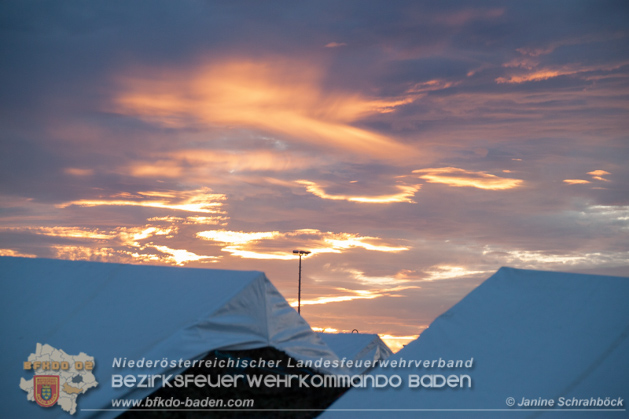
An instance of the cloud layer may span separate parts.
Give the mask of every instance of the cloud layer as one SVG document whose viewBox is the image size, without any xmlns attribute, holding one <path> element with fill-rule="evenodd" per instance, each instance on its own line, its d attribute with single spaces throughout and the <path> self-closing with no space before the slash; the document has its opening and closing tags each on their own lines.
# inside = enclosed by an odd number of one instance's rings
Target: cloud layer
<svg viewBox="0 0 629 419">
<path fill-rule="evenodd" d="M 629 275 L 628 159 L 629 9 L 623 1 L 592 1 L 524 3 L 504 2 L 328 2 L 300 3 L 152 2 L 150 7 L 116 1 L 53 4 L 29 1 L 0 4 L 0 47 L 4 63 L 0 71 L 0 255 L 75 259 L 264 271 L 292 303 L 296 298 L 297 259 L 294 248 L 313 252 L 303 260 L 303 314 L 312 325 L 325 330 L 375 332 L 398 344 L 418 335 L 434 319 L 501 266 Z"/>
</svg>

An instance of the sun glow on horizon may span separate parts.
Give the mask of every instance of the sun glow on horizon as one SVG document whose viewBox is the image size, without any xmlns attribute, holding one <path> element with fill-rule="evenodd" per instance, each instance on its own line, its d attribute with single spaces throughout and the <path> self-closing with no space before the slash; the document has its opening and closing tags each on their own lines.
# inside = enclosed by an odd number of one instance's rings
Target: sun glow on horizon
<svg viewBox="0 0 629 419">
<path fill-rule="evenodd" d="M 409 343 L 417 339 L 419 335 L 414 335 L 406 336 L 402 335 L 384 334 L 377 333 L 379 337 L 387 346 L 394 353 L 396 353 Z M 340 334 L 341 333 L 354 333 L 354 330 L 341 330 L 331 327 L 312 327 L 312 330 L 318 333 Z M 420 326 L 419 329 L 424 330 L 429 326 Z M 359 331 L 358 334 L 363 333 Z"/>
<path fill-rule="evenodd" d="M 408 344 L 417 339 L 419 335 L 402 336 L 398 336 L 387 334 L 379 335 L 380 339 L 391 349 L 393 353 L 396 353 L 402 349 Z M 429 326 L 420 326 L 421 329 L 425 329 Z"/>
</svg>

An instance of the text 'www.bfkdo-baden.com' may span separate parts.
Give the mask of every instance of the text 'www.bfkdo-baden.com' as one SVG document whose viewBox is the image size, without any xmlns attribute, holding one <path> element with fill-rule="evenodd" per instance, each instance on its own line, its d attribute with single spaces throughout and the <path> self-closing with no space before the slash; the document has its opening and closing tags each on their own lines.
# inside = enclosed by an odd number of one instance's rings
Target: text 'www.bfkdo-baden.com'
<svg viewBox="0 0 629 419">
<path fill-rule="evenodd" d="M 184 399 L 180 399 L 172 397 L 167 398 L 161 397 L 153 397 L 155 398 L 137 399 L 114 399 L 110 402 L 113 408 L 132 408 L 155 409 L 179 409 L 218 408 L 216 409 L 224 408 L 231 409 L 246 408 L 250 408 L 254 407 L 254 399 L 223 399 L 205 398 L 197 399 L 188 397 Z"/>
</svg>

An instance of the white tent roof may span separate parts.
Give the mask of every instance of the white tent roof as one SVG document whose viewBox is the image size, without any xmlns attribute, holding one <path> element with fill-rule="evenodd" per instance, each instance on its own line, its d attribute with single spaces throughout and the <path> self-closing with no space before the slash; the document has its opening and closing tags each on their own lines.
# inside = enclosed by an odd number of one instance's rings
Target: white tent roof
<svg viewBox="0 0 629 419">
<path fill-rule="evenodd" d="M 32 379 L 32 372 L 23 370 L 23 363 L 35 350 L 38 343 L 50 345 L 71 355 L 83 352 L 95 359 L 96 367 L 93 373 L 100 385 L 79 396 L 76 418 L 87 417 L 97 413 L 105 417 L 113 417 L 121 412 L 87 412 L 80 409 L 111 408 L 111 400 L 117 398 L 143 398 L 157 389 L 141 389 L 111 388 L 111 374 L 176 374 L 185 369 L 154 368 L 142 370 L 113 368 L 113 358 L 162 360 L 199 359 L 213 349 L 240 350 L 272 346 L 299 360 L 338 359 L 285 300 L 263 273 L 252 271 L 248 272 L 97 263 L 73 261 L 0 257 L 0 305 L 2 312 L 0 323 L 3 350 L 0 362 L 3 378 L 0 382 L 0 404 L 3 414 L 14 418 L 69 417 L 59 407 L 46 409 L 26 400 L 26 392 L 19 388 L 21 378 Z"/>
<path fill-rule="evenodd" d="M 355 409 L 413 409 L 415 414 L 422 417 L 448 418 L 453 417 L 475 418 L 496 417 L 582 417 L 570 411 L 532 411 L 505 412 L 500 409 L 514 410 L 507 405 L 507 399 L 512 396 L 518 405 L 525 398 L 553 399 L 557 410 L 560 399 L 618 398 L 629 399 L 629 278 L 535 271 L 502 268 L 461 301 L 434 321 L 419 337 L 388 360 L 473 360 L 473 368 L 378 368 L 369 374 L 400 375 L 405 381 L 398 389 L 354 388 L 334 403 L 322 417 L 327 418 L 380 417 L 394 412 L 359 411 Z M 472 388 L 408 388 L 408 374 L 425 375 L 470 375 Z M 590 413 L 589 417 L 611 417 L 611 413 Z M 455 411 L 458 409 L 480 409 L 485 411 Z"/>
<path fill-rule="evenodd" d="M 350 360 L 354 363 L 349 369 L 352 374 L 360 374 L 373 368 L 374 361 L 385 359 L 393 354 L 389 347 L 381 340 L 377 334 L 347 333 L 320 333 L 318 334 L 327 345 L 335 352 L 339 359 L 344 359 Z"/>
</svg>

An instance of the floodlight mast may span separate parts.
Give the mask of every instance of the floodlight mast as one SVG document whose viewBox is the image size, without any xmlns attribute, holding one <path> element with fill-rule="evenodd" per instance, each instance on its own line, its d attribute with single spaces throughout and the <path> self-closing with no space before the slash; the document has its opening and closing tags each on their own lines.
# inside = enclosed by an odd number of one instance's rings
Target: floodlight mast
<svg viewBox="0 0 629 419">
<path fill-rule="evenodd" d="M 298 312 L 300 315 L 301 289 L 301 263 L 302 255 L 307 255 L 311 253 L 310 251 L 302 250 L 293 250 L 293 253 L 299 255 L 299 271 L 298 292 Z"/>
</svg>

